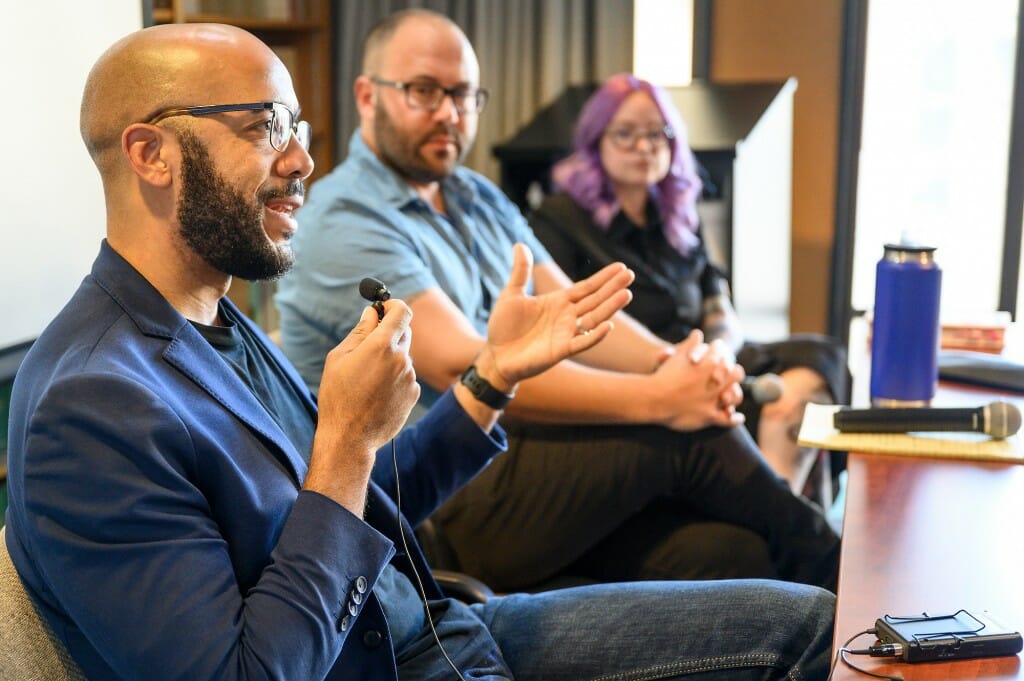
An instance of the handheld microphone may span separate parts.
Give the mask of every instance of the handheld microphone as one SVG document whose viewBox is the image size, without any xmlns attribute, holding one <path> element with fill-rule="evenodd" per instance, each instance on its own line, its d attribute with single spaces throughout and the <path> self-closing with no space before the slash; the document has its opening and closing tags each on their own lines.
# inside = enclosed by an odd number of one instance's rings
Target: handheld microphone
<svg viewBox="0 0 1024 681">
<path fill-rule="evenodd" d="M 774 402 L 780 399 L 784 390 L 784 385 L 781 378 L 777 374 L 767 373 L 757 376 L 747 376 L 742 380 L 740 385 L 745 397 L 749 398 L 754 402 L 762 405 Z"/>
<path fill-rule="evenodd" d="M 367 277 L 361 280 L 359 287 L 359 293 L 365 299 L 372 302 L 372 305 L 377 312 L 379 321 L 383 319 L 385 313 L 383 302 L 390 299 L 391 295 L 390 292 L 384 283 L 377 279 L 372 277 Z"/>
<path fill-rule="evenodd" d="M 978 408 L 876 408 L 862 409 L 840 408 L 833 416 L 834 427 L 841 432 L 864 433 L 947 432 L 974 432 L 985 433 L 996 439 L 1005 439 L 1018 431 L 1023 421 L 1018 407 L 1003 401 L 996 401 Z"/>
</svg>

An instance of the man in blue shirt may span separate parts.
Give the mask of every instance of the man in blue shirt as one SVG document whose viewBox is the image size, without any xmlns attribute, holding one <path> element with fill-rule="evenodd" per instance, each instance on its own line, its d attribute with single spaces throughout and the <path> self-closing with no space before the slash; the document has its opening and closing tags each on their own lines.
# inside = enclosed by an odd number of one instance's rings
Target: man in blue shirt
<svg viewBox="0 0 1024 681">
<path fill-rule="evenodd" d="M 627 302 L 631 273 L 619 264 L 567 291 L 529 296 L 530 256 L 522 246 L 489 321 L 488 340 L 474 361 L 476 379 L 445 393 L 417 426 L 394 437 L 419 393 L 408 354 L 410 311 L 400 300 L 384 301 L 381 314 L 366 306 L 355 329 L 327 357 L 317 405 L 273 343 L 224 296 L 233 277 L 268 278 L 288 270 L 304 182 L 312 170 L 309 125 L 302 121 L 289 74 L 270 48 L 238 28 L 200 24 L 160 26 L 128 35 L 103 54 L 89 75 L 81 107 L 81 134 L 101 174 L 107 202 L 107 234 L 89 277 L 29 351 L 14 383 L 9 432 L 9 505 L 3 539 L 33 602 L 87 679 L 488 679 L 679 678 L 695 671 L 717 670 L 701 678 L 819 678 L 826 673 L 834 598 L 819 589 L 779 583 L 737 582 L 713 586 L 673 583 L 611 585 L 536 596 L 509 596 L 470 606 L 442 597 L 410 530 L 505 446 L 496 406 L 523 379 L 607 336 L 610 316 Z M 576 332 L 580 316 L 597 325 L 590 335 Z"/>
<path fill-rule="evenodd" d="M 699 331 L 673 347 L 621 313 L 613 330 L 602 344 L 523 383 L 509 409 L 510 449 L 434 515 L 463 569 L 504 590 L 527 588 L 561 575 L 602 580 L 677 578 L 775 577 L 834 587 L 840 541 L 817 508 L 795 496 L 764 462 L 736 412 L 743 372 L 719 343 L 704 345 Z M 540 292 L 560 291 L 572 284 L 535 239 L 518 209 L 489 181 L 459 164 L 473 140 L 487 93 L 479 87 L 479 68 L 472 48 L 462 31 L 442 15 L 411 10 L 388 18 L 367 36 L 362 74 L 354 84 L 361 126 L 352 137 L 347 160 L 311 188 L 310 199 L 297 217 L 303 226 L 295 241 L 296 267 L 281 281 L 278 296 L 284 349 L 312 388 L 318 383 L 325 353 L 356 324 L 360 307 L 352 300 L 361 277 L 380 277 L 414 309 L 411 353 L 422 388 L 421 409 L 459 379 L 487 338 L 486 324 L 509 267 L 512 244 L 524 242 L 535 258 L 533 285 Z M 593 324 L 584 315 L 578 326 L 585 333 Z"/>
</svg>

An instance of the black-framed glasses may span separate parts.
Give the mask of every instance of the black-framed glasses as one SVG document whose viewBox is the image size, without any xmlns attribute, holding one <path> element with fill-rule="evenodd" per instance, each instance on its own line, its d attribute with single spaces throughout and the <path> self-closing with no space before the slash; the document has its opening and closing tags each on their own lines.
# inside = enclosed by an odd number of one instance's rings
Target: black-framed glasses
<svg viewBox="0 0 1024 681">
<path fill-rule="evenodd" d="M 456 110 L 461 114 L 478 114 L 483 111 L 490 93 L 485 89 L 462 85 L 451 88 L 446 88 L 435 82 L 426 80 L 406 82 L 393 81 L 371 76 L 370 80 L 376 84 L 401 90 L 404 94 L 406 102 L 411 108 L 431 112 L 436 111 L 440 106 L 445 96 L 451 97 Z"/>
<path fill-rule="evenodd" d="M 606 131 L 605 136 L 618 148 L 626 151 L 635 149 L 640 139 L 645 139 L 652 148 L 668 145 L 675 136 L 673 130 L 669 125 L 657 130 L 644 130 L 632 128 L 614 128 Z"/>
<path fill-rule="evenodd" d="M 201 116 L 238 111 L 257 111 L 268 110 L 272 112 L 269 128 L 269 140 L 273 148 L 279 152 L 284 152 L 292 135 L 304 149 L 308 151 L 311 139 L 311 125 L 306 121 L 298 120 L 298 113 L 291 111 L 284 103 L 270 101 L 238 104 L 194 106 L 162 109 L 146 122 L 153 125 L 167 118 L 184 115 Z"/>
</svg>

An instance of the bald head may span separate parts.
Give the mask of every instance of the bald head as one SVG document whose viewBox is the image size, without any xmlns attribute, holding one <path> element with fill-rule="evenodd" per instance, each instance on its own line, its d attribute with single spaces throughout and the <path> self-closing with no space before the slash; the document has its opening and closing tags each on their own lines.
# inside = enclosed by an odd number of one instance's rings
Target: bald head
<svg viewBox="0 0 1024 681">
<path fill-rule="evenodd" d="M 130 34 L 113 45 L 98 59 L 87 78 L 80 110 L 80 132 L 91 156 L 105 178 L 112 172 L 120 155 L 121 134 L 129 124 L 148 121 L 156 112 L 164 108 L 223 103 L 228 94 L 242 85 L 259 88 L 276 76 L 287 75 L 285 68 L 271 50 L 253 35 L 235 27 L 210 24 L 172 24 L 152 27 Z"/>
<path fill-rule="evenodd" d="M 364 44 L 362 70 L 363 74 L 374 74 L 382 71 L 388 58 L 388 47 L 399 30 L 417 32 L 425 30 L 436 32 L 449 32 L 456 35 L 465 50 L 475 58 L 471 45 L 462 30 L 449 18 L 439 13 L 424 9 L 415 8 L 394 13 L 388 16 L 373 26 L 367 35 Z"/>
</svg>

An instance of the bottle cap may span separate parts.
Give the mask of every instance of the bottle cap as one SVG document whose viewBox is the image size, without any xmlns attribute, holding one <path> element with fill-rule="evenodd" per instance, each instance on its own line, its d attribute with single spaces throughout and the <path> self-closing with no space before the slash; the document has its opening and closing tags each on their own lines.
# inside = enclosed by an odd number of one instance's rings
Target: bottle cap
<svg viewBox="0 0 1024 681">
<path fill-rule="evenodd" d="M 884 249 L 883 259 L 889 261 L 901 263 L 910 262 L 917 262 L 927 266 L 934 265 L 934 255 L 935 247 L 912 244 L 901 243 L 899 244 L 885 244 Z"/>
</svg>

